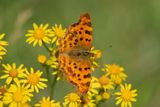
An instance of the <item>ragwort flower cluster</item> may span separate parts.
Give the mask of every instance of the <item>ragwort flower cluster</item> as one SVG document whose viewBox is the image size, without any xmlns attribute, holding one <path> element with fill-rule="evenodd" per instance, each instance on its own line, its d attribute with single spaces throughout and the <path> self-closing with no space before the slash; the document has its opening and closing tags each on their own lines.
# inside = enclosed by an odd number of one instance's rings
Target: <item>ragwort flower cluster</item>
<svg viewBox="0 0 160 107">
<path fill-rule="evenodd" d="M 95 47 L 91 47 L 91 51 L 95 56 L 91 58 L 92 66 L 92 71 L 97 72 L 101 72 L 104 74 L 99 77 L 93 76 L 91 81 L 90 86 L 88 93 L 84 95 L 80 95 L 76 92 L 67 93 L 64 97 L 64 101 L 62 102 L 54 100 L 55 85 L 58 80 L 60 80 L 63 75 L 62 71 L 59 69 L 58 65 L 59 63 L 57 57 L 59 41 L 58 40 L 64 36 L 66 32 L 66 29 L 62 28 L 62 24 L 58 25 L 56 24 L 50 27 L 49 24 L 42 24 L 38 25 L 34 23 L 33 25 L 33 29 L 29 30 L 26 36 L 26 42 L 33 45 L 33 47 L 39 46 L 40 47 L 44 47 L 48 53 L 47 55 L 43 54 L 37 55 L 37 60 L 42 67 L 43 67 L 43 71 L 39 69 L 35 70 L 33 67 L 27 68 L 22 64 L 18 65 L 16 63 L 8 64 L 2 64 L 2 69 L 0 75 L 0 79 L 5 81 L 4 85 L 0 87 L 0 107 L 8 106 L 11 107 L 31 107 L 32 104 L 36 107 L 95 107 L 99 106 L 102 102 L 106 102 L 115 96 L 116 100 L 115 104 L 124 107 L 132 107 L 132 103 L 136 101 L 137 91 L 136 89 L 132 89 L 132 85 L 127 83 L 126 82 L 127 75 L 123 67 L 116 64 L 104 64 L 104 68 L 99 68 L 101 67 L 97 59 L 102 57 L 102 53 L 100 50 L 96 50 Z M 7 52 L 5 48 L 9 43 L 5 41 L 2 41 L 4 34 L 0 34 L 0 61 Z M 49 96 L 44 96 L 38 101 L 36 100 L 37 104 L 33 104 L 32 100 L 34 100 L 34 95 L 38 94 L 42 90 L 47 88 L 49 89 Z"/>
</svg>

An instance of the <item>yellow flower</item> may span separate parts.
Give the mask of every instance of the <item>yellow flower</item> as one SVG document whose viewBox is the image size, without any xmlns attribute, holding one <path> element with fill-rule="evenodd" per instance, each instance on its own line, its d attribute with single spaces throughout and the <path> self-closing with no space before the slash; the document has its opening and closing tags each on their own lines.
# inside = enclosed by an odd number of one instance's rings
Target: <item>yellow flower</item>
<svg viewBox="0 0 160 107">
<path fill-rule="evenodd" d="M 54 34 L 54 36 L 51 42 L 52 43 L 56 42 L 56 45 L 58 45 L 58 40 L 57 42 L 58 38 L 60 38 L 64 37 L 66 30 L 67 29 L 63 29 L 61 24 L 58 26 L 56 23 L 55 26 L 52 27 Z"/>
<path fill-rule="evenodd" d="M 116 79 L 115 77 L 114 83 L 118 85 L 122 83 L 122 79 L 124 78 L 117 77 Z"/>
<path fill-rule="evenodd" d="M 20 106 L 22 107 L 32 107 L 27 103 L 25 103 Z"/>
<path fill-rule="evenodd" d="M 111 77 L 111 78 L 114 82 L 114 83 L 118 84 L 116 83 L 120 84 L 121 82 L 121 80 L 125 80 L 127 76 L 124 72 L 124 68 L 119 66 L 120 65 L 113 64 L 111 65 L 104 65 L 106 66 L 105 71 L 107 71 L 107 74 L 106 75 Z"/>
<path fill-rule="evenodd" d="M 20 83 L 19 78 L 22 78 L 24 75 L 24 70 L 25 72 L 24 65 L 22 64 L 18 67 L 17 68 L 15 63 L 11 64 L 13 65 L 7 64 L 2 64 L 3 69 L 4 68 L 3 72 L 6 73 L 4 75 L 0 77 L 2 79 L 7 78 L 6 81 L 7 84 L 10 84 L 13 80 L 18 86 Z"/>
<path fill-rule="evenodd" d="M 98 94 L 98 95 L 95 96 L 96 101 L 97 103 L 101 101 L 102 101 L 102 96 Z"/>
<path fill-rule="evenodd" d="M 3 96 L 7 91 L 6 85 L 4 85 L 0 87 L 0 96 Z"/>
<path fill-rule="evenodd" d="M 48 64 L 52 69 L 53 67 L 53 70 L 52 75 L 56 75 L 57 79 L 56 77 L 56 80 L 59 80 L 62 73 L 61 72 L 58 67 L 59 65 L 58 66 L 58 61 L 55 55 L 54 55 L 52 56 L 51 56 L 47 62 L 47 66 Z"/>
<path fill-rule="evenodd" d="M 25 79 L 21 80 L 22 83 L 27 84 L 27 87 L 32 87 L 30 88 L 34 90 L 38 93 L 39 92 L 39 88 L 42 89 L 46 88 L 48 86 L 44 83 L 42 83 L 48 80 L 44 78 L 41 78 L 43 72 L 42 72 L 39 70 L 38 70 L 35 72 L 33 68 L 30 68 L 30 73 L 26 68 L 26 74 L 24 75 Z"/>
<path fill-rule="evenodd" d="M 108 100 L 110 97 L 110 93 L 105 91 L 106 92 L 101 92 L 100 94 L 96 95 L 95 96 L 96 102 L 98 103 L 102 101 Z"/>
<path fill-rule="evenodd" d="M 102 56 L 102 52 L 100 50 L 96 50 L 95 47 L 92 47 L 91 49 L 91 53 L 93 53 L 95 58 L 100 58 Z"/>
<path fill-rule="evenodd" d="M 83 98 L 83 102 L 82 100 L 83 107 L 96 107 L 95 100 L 91 99 L 93 98 L 91 97 L 87 95 L 88 96 L 84 96 Z"/>
<path fill-rule="evenodd" d="M 1 91 L 0 94 L 0 107 L 3 107 L 2 95 Z"/>
<path fill-rule="evenodd" d="M 49 96 L 48 98 L 43 97 L 41 101 L 37 104 L 35 104 L 35 106 L 40 107 L 61 107 L 59 102 L 55 102 L 55 100 L 51 100 Z"/>
<path fill-rule="evenodd" d="M 5 93 L 7 92 L 6 85 L 4 85 L 0 87 L 0 107 L 3 107 L 3 101 L 2 100 Z"/>
<path fill-rule="evenodd" d="M 3 107 L 3 102 L 0 98 L 0 107 Z"/>
<path fill-rule="evenodd" d="M 0 60 L 2 60 L 4 58 L 1 56 L 5 55 L 7 50 L 3 47 L 8 45 L 8 42 L 1 40 L 4 38 L 5 34 L 3 33 L 4 34 L 0 34 Z"/>
<path fill-rule="evenodd" d="M 51 68 L 57 69 L 58 67 L 58 61 L 56 57 L 55 56 L 51 56 L 47 62 L 47 65 L 51 66 Z"/>
<path fill-rule="evenodd" d="M 0 92 L 0 100 L 2 97 L 2 92 Z"/>
<path fill-rule="evenodd" d="M 95 71 L 95 67 L 96 69 L 99 65 L 97 61 L 96 60 L 96 59 L 101 57 L 102 56 L 102 52 L 99 50 L 95 50 L 94 46 L 93 48 L 92 46 L 91 51 L 92 57 L 91 55 L 90 59 L 92 63 L 92 68 L 91 66 L 92 71 Z"/>
<path fill-rule="evenodd" d="M 0 34 L 0 49 L 6 51 L 6 49 L 2 46 L 7 46 L 8 44 L 8 42 L 6 41 L 2 41 L 3 37 L 4 39 L 5 34 L 3 33 L 4 34 Z"/>
<path fill-rule="evenodd" d="M 24 85 L 22 86 L 16 86 L 15 84 L 11 84 L 11 86 L 8 90 L 7 93 L 4 94 L 4 96 L 3 100 L 4 104 L 8 104 L 9 107 L 22 107 L 22 105 L 29 101 L 31 101 L 31 97 L 34 95 L 30 92 L 34 92 L 33 91 L 32 89 L 29 89 L 29 87 L 25 87 Z"/>
<path fill-rule="evenodd" d="M 60 25 L 54 24 L 56 25 L 51 28 L 53 29 L 55 36 L 58 36 L 56 37 L 60 38 L 64 37 L 66 30 L 67 29 L 63 29 L 61 23 Z"/>
<path fill-rule="evenodd" d="M 87 94 L 90 96 L 92 96 L 99 93 L 99 89 L 101 88 L 101 84 L 100 84 L 98 79 L 96 77 L 92 76 L 92 80 L 91 81 L 89 90 Z"/>
<path fill-rule="evenodd" d="M 68 95 L 64 97 L 64 104 L 63 102 L 64 107 L 78 107 L 80 106 L 81 100 L 79 95 L 75 93 L 72 93 L 68 94 Z M 67 105 L 68 105 L 69 106 L 67 106 Z"/>
<path fill-rule="evenodd" d="M 136 102 L 136 98 L 135 97 L 137 96 L 137 92 L 136 94 L 137 90 L 136 89 L 132 90 L 131 89 L 131 84 L 127 84 L 123 85 L 121 83 L 120 88 L 120 92 L 117 92 L 114 94 L 118 96 L 116 98 L 117 102 L 116 100 L 116 105 L 120 104 L 121 102 L 121 107 L 132 107 L 132 102 Z"/>
<path fill-rule="evenodd" d="M 39 63 L 44 64 L 45 63 L 47 59 L 45 55 L 38 55 L 38 58 L 37 59 Z"/>
<path fill-rule="evenodd" d="M 33 30 L 28 30 L 28 34 L 27 32 L 26 37 L 28 37 L 26 41 L 27 42 L 30 44 L 33 43 L 34 48 L 37 44 L 40 46 L 42 46 L 43 43 L 48 43 L 49 45 L 50 41 L 50 37 L 54 35 L 53 34 L 51 30 L 49 29 L 48 28 L 49 25 L 47 24 L 43 25 L 42 23 L 39 27 L 38 25 L 34 23 L 33 26 Z"/>
<path fill-rule="evenodd" d="M 90 88 L 87 94 L 90 96 L 93 96 L 99 94 L 99 90 L 101 89 L 105 89 L 103 90 L 106 91 L 110 89 L 114 89 L 113 84 L 113 83 L 108 77 L 103 75 L 103 77 L 102 75 L 99 79 L 93 76 L 90 84 Z"/>
<path fill-rule="evenodd" d="M 113 83 L 108 77 L 103 75 L 103 77 L 102 75 L 99 79 L 99 84 L 100 82 L 101 86 L 104 90 L 105 91 L 109 89 L 114 89 L 113 84 Z"/>
<path fill-rule="evenodd" d="M 110 96 L 109 92 L 103 92 L 105 93 L 101 93 L 103 94 L 101 95 L 103 100 L 107 100 L 111 97 Z"/>
</svg>

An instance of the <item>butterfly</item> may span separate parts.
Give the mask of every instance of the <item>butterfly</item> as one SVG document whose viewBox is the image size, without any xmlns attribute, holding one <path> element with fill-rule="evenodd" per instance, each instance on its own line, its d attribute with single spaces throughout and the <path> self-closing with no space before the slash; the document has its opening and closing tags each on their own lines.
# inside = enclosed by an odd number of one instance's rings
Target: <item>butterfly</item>
<svg viewBox="0 0 160 107">
<path fill-rule="evenodd" d="M 80 18 L 78 22 L 73 24 L 68 28 L 66 33 L 64 37 L 59 40 L 59 58 L 58 56 L 59 63 L 59 67 L 63 72 L 68 81 L 77 87 L 78 91 L 80 94 L 84 94 L 88 92 L 90 86 L 91 76 L 91 64 L 90 57 L 92 57 L 93 56 L 91 52 L 92 40 L 92 32 L 91 19 L 89 14 L 87 13 L 80 15 Z"/>
</svg>

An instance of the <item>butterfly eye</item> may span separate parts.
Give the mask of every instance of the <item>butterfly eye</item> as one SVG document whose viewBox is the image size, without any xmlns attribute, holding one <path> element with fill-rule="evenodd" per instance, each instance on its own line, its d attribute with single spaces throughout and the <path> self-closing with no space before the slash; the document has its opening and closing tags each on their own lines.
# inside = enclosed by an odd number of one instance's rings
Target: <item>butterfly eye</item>
<svg viewBox="0 0 160 107">
<path fill-rule="evenodd" d="M 88 56 L 89 54 L 89 52 L 85 51 L 86 52 L 82 52 L 82 53 L 84 56 Z"/>
</svg>

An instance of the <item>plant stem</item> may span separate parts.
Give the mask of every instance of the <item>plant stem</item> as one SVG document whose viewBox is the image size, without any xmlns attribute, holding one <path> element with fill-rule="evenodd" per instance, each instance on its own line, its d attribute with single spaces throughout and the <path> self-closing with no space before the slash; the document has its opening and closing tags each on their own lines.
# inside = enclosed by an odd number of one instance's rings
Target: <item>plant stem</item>
<svg viewBox="0 0 160 107">
<path fill-rule="evenodd" d="M 48 81 L 48 85 L 51 86 L 50 75 L 49 71 L 49 67 L 46 67 L 46 72 Z"/>
<path fill-rule="evenodd" d="M 56 83 L 57 75 L 56 75 L 53 80 L 51 87 L 51 91 L 50 95 L 51 93 L 50 97 L 53 98 L 54 94 L 54 88 Z"/>
<path fill-rule="evenodd" d="M 46 44 L 43 42 L 43 45 L 48 52 L 50 53 L 50 51 Z"/>
<path fill-rule="evenodd" d="M 54 95 L 54 88 L 56 83 L 57 75 L 55 76 L 52 82 L 51 83 L 52 78 L 51 80 L 50 75 L 49 68 L 51 67 L 46 67 L 46 71 L 48 80 L 48 83 L 50 87 L 50 98 L 52 99 Z M 50 49 L 49 49 L 45 43 L 43 41 L 43 45 L 48 52 L 51 53 Z M 51 54 L 50 55 L 51 57 Z"/>
</svg>

